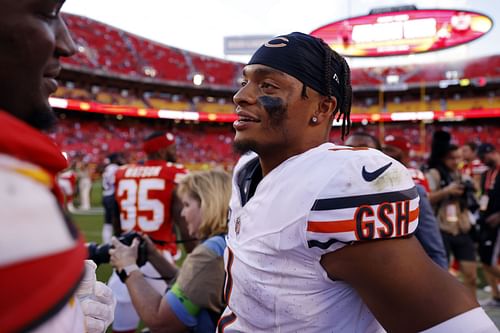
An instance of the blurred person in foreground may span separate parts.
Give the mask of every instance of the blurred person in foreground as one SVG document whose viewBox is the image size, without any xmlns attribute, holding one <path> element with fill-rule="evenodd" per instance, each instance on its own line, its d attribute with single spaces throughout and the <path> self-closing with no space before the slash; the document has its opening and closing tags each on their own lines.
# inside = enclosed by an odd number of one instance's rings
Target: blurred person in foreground
<svg viewBox="0 0 500 333">
<path fill-rule="evenodd" d="M 476 295 L 476 288 L 477 270 L 475 245 L 470 233 L 472 226 L 472 219 L 471 208 L 468 202 L 467 195 L 474 197 L 475 189 L 466 187 L 466 178 L 459 172 L 458 167 L 461 160 L 461 151 L 457 146 L 451 143 L 451 137 L 449 133 L 442 131 L 436 131 L 433 136 L 430 158 L 428 164 L 429 169 L 426 174 L 430 189 L 429 199 L 434 209 L 448 257 L 452 256 L 458 261 L 465 285 L 469 288 L 471 295 Z M 469 178 L 469 186 L 473 187 L 471 180 Z"/>
<path fill-rule="evenodd" d="M 0 230 L 2 237 L 0 244 L 0 330 L 4 332 L 103 332 L 113 319 L 113 298 L 109 289 L 95 279 L 95 265 L 88 261 L 84 263 L 87 253 L 82 237 L 62 208 L 62 194 L 56 183 L 56 175 L 67 167 L 67 161 L 51 139 L 40 131 L 50 129 L 55 120 L 55 116 L 48 102 L 49 95 L 57 89 L 56 78 L 61 69 L 60 58 L 75 54 L 75 45 L 60 15 L 60 9 L 65 1 L 39 0 L 1 0 L 0 26 Z"/>
<path fill-rule="evenodd" d="M 118 207 L 116 220 L 120 222 L 120 232 L 136 231 L 148 235 L 165 258 L 173 263 L 178 254 L 175 226 L 179 229 L 184 244 L 188 251 L 192 249 L 194 242 L 189 241 L 185 224 L 180 216 L 181 202 L 175 194 L 177 185 L 187 171 L 182 165 L 176 163 L 176 144 L 174 135 L 168 132 L 161 131 L 150 134 L 144 141 L 143 148 L 147 155 L 147 160 L 144 165 L 130 164 L 120 167 L 115 174 L 115 197 Z M 117 298 L 117 302 L 113 332 L 134 332 L 139 322 L 139 316 L 135 310 L 126 287 L 115 272 L 111 277 L 108 283 Z M 160 275 L 148 261 L 141 269 L 149 283 L 159 292 L 164 292 L 168 285 L 162 280 Z"/>
<path fill-rule="evenodd" d="M 434 262 L 444 269 L 448 269 L 448 263 L 443 243 L 434 213 L 427 196 L 429 190 L 427 181 L 423 173 L 419 170 L 408 167 L 409 159 L 410 144 L 406 139 L 390 135 L 386 137 L 382 146 L 377 138 L 364 132 L 357 132 L 350 135 L 345 142 L 346 145 L 354 147 L 366 147 L 380 150 L 403 164 L 408 170 L 416 186 L 420 199 L 419 203 L 418 226 L 415 232 L 415 236 L 423 247 L 425 251 Z"/>
<path fill-rule="evenodd" d="M 183 205 L 182 214 L 187 224 L 190 236 L 203 241 L 188 255 L 180 269 L 168 262 L 154 247 L 150 239 L 145 237 L 148 247 L 148 259 L 171 287 L 166 293 L 160 293 L 150 286 L 136 265 L 138 242 L 135 238 L 130 248 L 113 238 L 114 249 L 110 250 L 112 264 L 118 271 L 125 271 L 127 276 L 125 282 L 135 307 L 144 323 L 153 332 L 215 332 L 216 324 L 224 307 L 221 297 L 224 283 L 224 270 L 223 257 L 227 227 L 228 204 L 231 193 L 231 177 L 223 171 L 202 171 L 189 174 L 181 182 L 177 190 Z"/>
<path fill-rule="evenodd" d="M 485 271 L 488 282 L 492 289 L 492 299 L 484 305 L 500 306 L 500 293 L 498 287 L 497 282 L 500 277 L 500 270 L 498 266 L 498 260 L 500 249 L 500 241 L 499 236 L 500 228 L 500 154 L 493 144 L 485 143 L 478 147 L 478 155 L 483 163 L 489 168 L 483 176 L 481 182 L 480 215 L 478 222 L 480 228 L 478 240 L 479 242 L 479 254 L 481 262 Z"/>
<path fill-rule="evenodd" d="M 497 332 L 495 326 L 462 284 L 432 262 L 412 234 L 418 225 L 418 194 L 413 181 L 404 166 L 377 150 L 333 145 L 328 140 L 334 118 L 342 118 L 342 139 L 349 128 L 351 98 L 350 71 L 346 61 L 320 39 L 299 32 L 273 38 L 260 47 L 243 70 L 242 86 L 234 97 L 238 119 L 234 123 L 235 131 L 235 147 L 244 153 L 234 169 L 225 261 L 226 269 L 225 299 L 228 305 L 218 324 L 218 332 L 384 332 L 450 332 L 462 329 L 471 332 Z"/>
</svg>

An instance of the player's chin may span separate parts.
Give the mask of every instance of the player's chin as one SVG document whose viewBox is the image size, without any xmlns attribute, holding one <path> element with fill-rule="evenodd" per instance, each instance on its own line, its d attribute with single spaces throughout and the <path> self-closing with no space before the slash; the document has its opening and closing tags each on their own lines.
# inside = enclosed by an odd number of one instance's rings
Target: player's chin
<svg viewBox="0 0 500 333">
<path fill-rule="evenodd" d="M 44 100 L 34 107 L 29 115 L 28 119 L 26 119 L 27 123 L 36 128 L 42 130 L 49 130 L 57 123 L 57 118 L 53 110 L 48 101 L 48 99 L 44 99 Z"/>
<path fill-rule="evenodd" d="M 240 136 L 237 134 L 233 142 L 233 148 L 235 152 L 240 154 L 244 154 L 250 151 L 255 151 L 257 145 L 255 141 L 250 139 L 244 138 Z"/>
</svg>

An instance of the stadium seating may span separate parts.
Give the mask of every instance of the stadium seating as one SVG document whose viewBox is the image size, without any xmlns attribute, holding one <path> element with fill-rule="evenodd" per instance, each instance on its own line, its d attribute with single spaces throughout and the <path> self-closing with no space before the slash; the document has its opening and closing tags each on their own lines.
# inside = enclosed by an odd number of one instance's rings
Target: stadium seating
<svg viewBox="0 0 500 333">
<path fill-rule="evenodd" d="M 112 117 L 106 117 L 105 121 L 97 119 L 89 119 L 85 113 L 62 113 L 59 125 L 51 135 L 62 148 L 71 157 L 86 155 L 89 162 L 96 164 L 102 163 L 105 156 L 112 152 L 123 151 L 127 153 L 129 161 L 140 161 L 145 157 L 141 149 L 141 143 L 146 136 L 156 130 L 164 130 L 168 127 L 164 122 L 139 120 L 132 118 L 118 120 Z M 233 129 L 231 125 L 211 125 L 178 123 L 171 131 L 178 137 L 178 161 L 185 164 L 191 169 L 200 169 L 218 166 L 230 170 L 238 157 L 232 150 Z M 500 147 L 500 127 L 488 121 L 484 121 L 470 125 L 463 124 L 445 125 L 438 123 L 425 125 L 425 141 L 421 142 L 421 124 L 413 122 L 386 123 L 383 127 L 377 126 L 362 127 L 359 123 L 353 126 L 352 132 L 359 130 L 368 131 L 378 137 L 391 134 L 405 137 L 410 140 L 414 154 L 413 159 L 421 163 L 428 154 L 432 135 L 437 129 L 443 129 L 451 132 L 454 142 L 461 145 L 469 141 L 476 141 L 489 142 Z M 331 132 L 330 141 L 341 144 L 339 130 L 335 128 Z"/>
<path fill-rule="evenodd" d="M 201 55 L 162 45 L 157 43 L 96 21 L 83 17 L 65 13 L 64 18 L 78 46 L 79 51 L 74 57 L 62 59 L 63 64 L 75 69 L 81 69 L 104 73 L 108 75 L 124 75 L 131 77 L 154 79 L 160 82 L 165 81 L 183 82 L 193 85 L 193 75 L 198 74 L 204 75 L 204 85 L 224 86 L 234 88 L 237 83 L 237 79 L 241 72 L 241 64 Z"/>
</svg>

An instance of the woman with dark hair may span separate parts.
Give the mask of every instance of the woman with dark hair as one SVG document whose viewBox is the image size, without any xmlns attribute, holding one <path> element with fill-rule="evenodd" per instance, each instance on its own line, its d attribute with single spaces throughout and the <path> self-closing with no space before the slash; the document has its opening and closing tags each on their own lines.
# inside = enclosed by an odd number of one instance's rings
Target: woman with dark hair
<svg viewBox="0 0 500 333">
<path fill-rule="evenodd" d="M 446 132 L 439 131 L 434 134 L 433 138 L 431 155 L 428 163 L 429 169 L 426 175 L 428 179 L 430 188 L 429 199 L 435 211 L 448 257 L 452 254 L 459 263 L 464 283 L 475 296 L 477 275 L 476 271 L 475 246 L 469 232 L 471 228 L 471 214 L 467 196 L 468 192 L 474 192 L 472 183 L 463 178 L 458 170 L 458 166 L 461 160 L 461 152 L 457 145 L 452 144 L 450 135 Z"/>
</svg>

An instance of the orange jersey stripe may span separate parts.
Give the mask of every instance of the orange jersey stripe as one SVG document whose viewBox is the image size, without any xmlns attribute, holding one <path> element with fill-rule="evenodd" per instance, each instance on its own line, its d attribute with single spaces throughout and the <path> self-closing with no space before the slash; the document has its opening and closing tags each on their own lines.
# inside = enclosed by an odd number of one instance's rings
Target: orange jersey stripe
<svg viewBox="0 0 500 333">
<path fill-rule="evenodd" d="M 356 220 L 338 220 L 336 221 L 309 221 L 307 227 L 307 231 L 311 232 L 324 233 L 354 232 L 356 228 Z M 419 208 L 410 211 L 410 223 L 414 222 L 417 218 L 419 214 Z"/>
<path fill-rule="evenodd" d="M 331 148 L 328 150 L 333 151 L 356 151 L 367 150 L 370 148 L 366 147 L 350 147 L 346 148 Z"/>
</svg>

